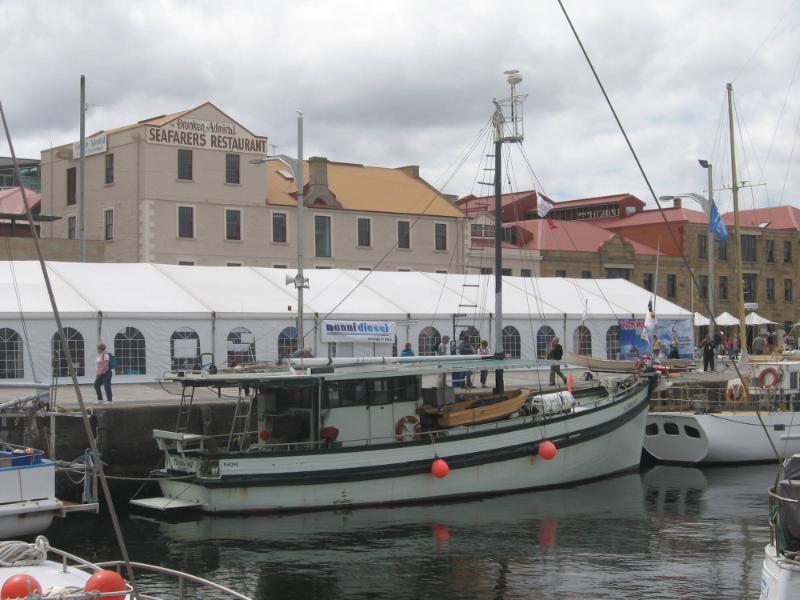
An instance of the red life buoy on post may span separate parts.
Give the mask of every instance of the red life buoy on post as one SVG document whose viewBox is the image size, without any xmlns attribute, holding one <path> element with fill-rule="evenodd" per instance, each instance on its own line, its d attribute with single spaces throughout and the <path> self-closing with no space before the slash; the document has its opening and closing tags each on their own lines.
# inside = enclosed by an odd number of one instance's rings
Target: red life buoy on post
<svg viewBox="0 0 800 600">
<path fill-rule="evenodd" d="M 421 439 L 421 424 L 418 418 L 412 415 L 407 415 L 396 422 L 395 432 L 397 441 L 405 442 L 406 441 L 415 441 Z"/>
<path fill-rule="evenodd" d="M 765 389 L 776 387 L 780 382 L 782 378 L 782 372 L 775 368 L 770 367 L 761 371 L 757 380 L 758 386 Z M 771 379 L 767 382 L 768 375 Z"/>
</svg>

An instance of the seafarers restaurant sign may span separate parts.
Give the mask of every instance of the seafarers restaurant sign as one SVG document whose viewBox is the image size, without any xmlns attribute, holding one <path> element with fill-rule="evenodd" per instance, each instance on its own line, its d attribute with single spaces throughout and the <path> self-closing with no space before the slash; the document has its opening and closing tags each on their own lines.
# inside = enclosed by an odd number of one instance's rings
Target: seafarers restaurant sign
<svg viewBox="0 0 800 600">
<path fill-rule="evenodd" d="M 321 342 L 361 342 L 384 343 L 393 343 L 395 338 L 395 323 L 386 321 L 355 321 L 323 320 L 321 330 Z"/>
<path fill-rule="evenodd" d="M 229 122 L 179 118 L 161 127 L 148 127 L 146 138 L 149 143 L 243 153 L 266 154 L 267 138 L 257 137 L 242 129 L 238 124 Z"/>
</svg>

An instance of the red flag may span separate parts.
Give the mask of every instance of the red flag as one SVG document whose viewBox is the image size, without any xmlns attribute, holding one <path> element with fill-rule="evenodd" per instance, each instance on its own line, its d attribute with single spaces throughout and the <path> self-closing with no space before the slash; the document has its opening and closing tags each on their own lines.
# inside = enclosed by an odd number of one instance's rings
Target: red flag
<svg viewBox="0 0 800 600">
<path fill-rule="evenodd" d="M 548 217 L 547 220 L 548 225 L 551 230 L 554 229 L 558 228 L 558 225 L 556 225 L 552 218 Z"/>
</svg>

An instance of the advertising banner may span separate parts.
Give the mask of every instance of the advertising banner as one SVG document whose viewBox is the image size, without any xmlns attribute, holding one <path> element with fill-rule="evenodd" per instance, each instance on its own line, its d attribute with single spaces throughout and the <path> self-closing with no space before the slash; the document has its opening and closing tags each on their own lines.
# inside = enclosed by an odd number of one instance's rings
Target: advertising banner
<svg viewBox="0 0 800 600">
<path fill-rule="evenodd" d="M 395 323 L 386 321 L 355 321 L 323 320 L 321 328 L 321 342 L 362 342 L 385 343 L 393 343 L 395 338 Z"/>
<path fill-rule="evenodd" d="M 669 358 L 673 342 L 677 342 L 678 358 L 693 358 L 694 352 L 694 345 L 692 321 L 688 319 L 682 320 L 658 319 L 655 330 L 655 336 L 659 340 L 661 348 L 656 358 Z M 650 354 L 650 344 L 642 338 L 642 332 L 644 328 L 644 319 L 631 319 L 627 320 L 619 320 L 620 340 L 620 358 L 635 360 L 646 354 Z"/>
</svg>

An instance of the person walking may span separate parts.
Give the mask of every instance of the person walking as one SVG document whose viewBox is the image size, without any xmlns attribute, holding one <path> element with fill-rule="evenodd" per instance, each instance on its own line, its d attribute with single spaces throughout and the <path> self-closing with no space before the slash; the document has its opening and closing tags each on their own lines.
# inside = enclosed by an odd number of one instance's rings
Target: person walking
<svg viewBox="0 0 800 600">
<path fill-rule="evenodd" d="M 410 342 L 406 342 L 404 346 L 404 348 L 401 352 L 400 356 L 403 357 L 411 357 L 415 356 L 415 353 L 412 347 L 412 343 Z"/>
<path fill-rule="evenodd" d="M 475 350 L 470 340 L 469 336 L 465 331 L 461 335 L 461 341 L 458 348 L 458 354 L 463 355 L 475 355 Z M 466 371 L 466 388 L 473 388 L 472 377 L 472 371 Z"/>
<path fill-rule="evenodd" d="M 112 403 L 112 390 L 111 386 L 112 372 L 110 365 L 110 355 L 106 350 L 106 345 L 100 342 L 97 347 L 96 370 L 96 378 L 94 384 L 98 402 L 104 402 L 100 388 L 105 388 L 106 402 Z"/>
<path fill-rule="evenodd" d="M 714 362 L 715 356 L 716 346 L 713 339 L 706 335 L 701 344 L 703 359 L 703 371 L 715 371 L 715 366 Z"/>
<path fill-rule="evenodd" d="M 551 342 L 551 347 L 546 358 L 553 361 L 560 361 L 563 357 L 563 349 L 559 342 L 559 337 L 554 337 Z M 549 382 L 551 386 L 555 386 L 555 376 L 558 375 L 562 380 L 565 385 L 567 382 L 567 377 L 560 371 L 560 363 L 556 364 L 551 364 Z"/>
<path fill-rule="evenodd" d="M 481 340 L 480 345 L 478 349 L 478 354 L 482 356 L 489 356 L 490 352 L 487 340 Z M 488 375 L 488 370 L 480 370 L 480 377 L 481 387 L 487 387 L 486 383 Z"/>
</svg>

